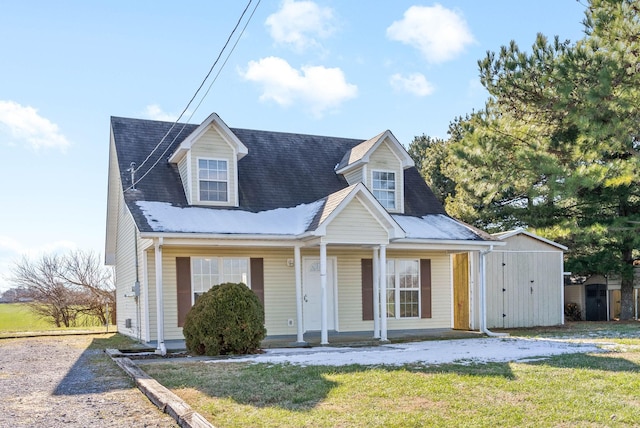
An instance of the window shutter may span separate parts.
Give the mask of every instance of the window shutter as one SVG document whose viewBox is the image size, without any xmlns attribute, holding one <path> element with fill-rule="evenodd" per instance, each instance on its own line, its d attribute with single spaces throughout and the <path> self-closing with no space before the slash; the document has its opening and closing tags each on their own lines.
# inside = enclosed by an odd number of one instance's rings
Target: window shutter
<svg viewBox="0 0 640 428">
<path fill-rule="evenodd" d="M 432 287 L 431 276 L 431 259 L 420 259 L 420 270 L 421 304 L 421 318 L 432 318 L 432 300 L 431 291 Z"/>
<path fill-rule="evenodd" d="M 178 327 L 183 327 L 186 317 L 187 312 L 190 310 L 192 301 L 191 294 L 191 266 L 189 257 L 177 257 L 176 262 L 177 299 L 178 323 Z"/>
<path fill-rule="evenodd" d="M 362 320 L 374 320 L 373 311 L 373 259 L 361 259 L 362 281 Z"/>
<path fill-rule="evenodd" d="M 250 258 L 250 265 L 251 289 L 258 297 L 264 308 L 264 275 L 263 258 Z"/>
</svg>

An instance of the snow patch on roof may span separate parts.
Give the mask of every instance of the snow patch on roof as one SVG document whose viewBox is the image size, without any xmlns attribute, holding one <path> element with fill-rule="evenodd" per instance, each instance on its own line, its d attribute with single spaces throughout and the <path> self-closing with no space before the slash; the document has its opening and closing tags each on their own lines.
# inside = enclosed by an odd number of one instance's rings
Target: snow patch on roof
<svg viewBox="0 0 640 428">
<path fill-rule="evenodd" d="M 252 234 L 275 235 L 296 235 L 304 233 L 317 212 L 321 207 L 324 201 L 318 201 L 308 204 L 303 204 L 290 208 L 281 208 L 257 213 L 239 210 L 196 207 L 177 207 L 165 202 L 137 201 L 137 205 L 141 210 L 151 228 L 156 232 L 206 233 L 219 234 Z"/>
<path fill-rule="evenodd" d="M 406 233 L 406 239 L 425 239 L 448 240 L 479 240 L 481 238 L 466 226 L 450 217 L 440 214 L 418 217 L 399 215 L 392 215 L 393 218 Z"/>
</svg>

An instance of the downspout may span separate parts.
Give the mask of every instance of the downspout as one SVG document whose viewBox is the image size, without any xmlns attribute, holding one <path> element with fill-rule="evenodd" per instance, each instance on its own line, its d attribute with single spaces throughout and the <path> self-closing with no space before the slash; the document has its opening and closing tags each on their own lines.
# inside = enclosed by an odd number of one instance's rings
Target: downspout
<svg viewBox="0 0 640 428">
<path fill-rule="evenodd" d="M 481 298 L 480 313 L 480 331 L 488 336 L 493 337 L 505 337 L 510 335 L 507 333 L 496 333 L 489 330 L 486 326 L 486 260 L 485 256 L 489 253 L 493 251 L 493 245 L 491 245 L 488 250 L 480 251 L 480 290 Z"/>
<path fill-rule="evenodd" d="M 138 240 L 137 229 L 138 228 L 134 227 L 134 240 L 135 262 L 135 284 L 134 282 L 133 292 L 136 305 L 136 319 L 137 337 L 139 341 L 142 341 L 141 334 L 141 319 L 140 296 L 139 266 L 138 244 Z"/>
</svg>

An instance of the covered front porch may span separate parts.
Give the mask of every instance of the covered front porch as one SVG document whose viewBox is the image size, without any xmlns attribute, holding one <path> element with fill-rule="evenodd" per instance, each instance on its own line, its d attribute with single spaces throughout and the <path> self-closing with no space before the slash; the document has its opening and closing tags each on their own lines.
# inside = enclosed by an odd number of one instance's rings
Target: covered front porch
<svg viewBox="0 0 640 428">
<path fill-rule="evenodd" d="M 477 331 L 456 330 L 444 328 L 412 330 L 388 330 L 387 335 L 389 343 L 397 343 L 434 340 L 475 338 L 485 336 Z M 304 333 L 306 341 L 304 345 L 298 344 L 296 335 L 276 335 L 268 336 L 263 340 L 261 345 L 262 349 L 309 347 L 326 346 L 321 344 L 321 333 L 312 331 Z M 345 332 L 328 331 L 330 346 L 341 347 L 353 347 L 376 346 L 381 344 L 380 340 L 372 338 L 371 331 Z M 184 340 L 167 340 L 165 344 L 168 351 L 184 351 L 186 348 Z M 151 347 L 156 348 L 156 342 L 152 342 L 145 344 Z"/>
</svg>

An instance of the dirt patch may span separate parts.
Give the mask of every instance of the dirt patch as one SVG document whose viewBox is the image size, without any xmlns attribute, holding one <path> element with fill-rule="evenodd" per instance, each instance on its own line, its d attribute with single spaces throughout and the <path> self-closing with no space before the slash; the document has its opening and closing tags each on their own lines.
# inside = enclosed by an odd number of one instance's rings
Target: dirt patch
<svg viewBox="0 0 640 428">
<path fill-rule="evenodd" d="M 61 336 L 14 339 L 5 339 L 0 342 L 0 398 L 3 404 L 3 410 L 0 414 L 0 426 L 22 427 L 45 426 L 53 428 L 62 427 L 120 427 L 125 426 L 148 427 L 177 427 L 175 421 L 155 407 L 135 386 L 131 380 L 100 349 L 88 349 L 96 336 Z"/>
</svg>

